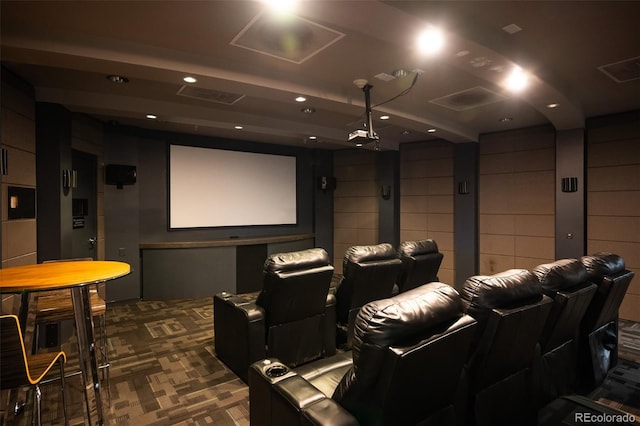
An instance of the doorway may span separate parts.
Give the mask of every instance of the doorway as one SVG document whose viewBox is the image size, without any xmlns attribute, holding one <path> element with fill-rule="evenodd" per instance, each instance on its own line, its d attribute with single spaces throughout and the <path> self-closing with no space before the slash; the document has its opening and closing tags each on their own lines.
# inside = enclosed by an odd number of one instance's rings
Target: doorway
<svg viewBox="0 0 640 426">
<path fill-rule="evenodd" d="M 72 150 L 72 167 L 73 171 L 72 186 L 72 224 L 72 258 L 88 258 L 97 259 L 97 156 L 76 150 Z"/>
</svg>

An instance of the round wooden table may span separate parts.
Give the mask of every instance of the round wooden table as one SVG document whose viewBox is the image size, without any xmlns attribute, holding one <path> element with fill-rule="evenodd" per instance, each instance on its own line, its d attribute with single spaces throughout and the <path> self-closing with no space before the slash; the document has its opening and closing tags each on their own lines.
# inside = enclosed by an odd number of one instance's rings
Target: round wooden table
<svg viewBox="0 0 640 426">
<path fill-rule="evenodd" d="M 101 283 L 127 275 L 131 272 L 130 265 L 124 262 L 108 261 L 92 261 L 66 261 L 20 266 L 0 269 L 0 293 L 19 293 L 23 295 L 20 310 L 23 317 L 27 310 L 29 297 L 25 297 L 28 293 L 67 288 L 71 289 L 71 295 L 74 311 L 74 317 L 78 342 L 80 366 L 85 378 L 87 397 L 92 387 L 95 392 L 95 396 L 98 424 L 104 423 L 96 354 L 92 315 L 89 294 L 89 285 Z M 91 424 L 91 413 L 87 414 Z"/>
</svg>

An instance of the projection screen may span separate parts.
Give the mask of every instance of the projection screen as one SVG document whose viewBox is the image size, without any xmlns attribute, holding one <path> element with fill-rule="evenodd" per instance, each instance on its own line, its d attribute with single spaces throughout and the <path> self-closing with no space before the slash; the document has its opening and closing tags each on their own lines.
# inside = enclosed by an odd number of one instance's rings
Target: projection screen
<svg viewBox="0 0 640 426">
<path fill-rule="evenodd" d="M 292 156 L 265 154 L 176 145 L 169 145 L 169 228 L 189 228 L 296 224 L 297 217 L 296 204 L 296 158 Z"/>
</svg>

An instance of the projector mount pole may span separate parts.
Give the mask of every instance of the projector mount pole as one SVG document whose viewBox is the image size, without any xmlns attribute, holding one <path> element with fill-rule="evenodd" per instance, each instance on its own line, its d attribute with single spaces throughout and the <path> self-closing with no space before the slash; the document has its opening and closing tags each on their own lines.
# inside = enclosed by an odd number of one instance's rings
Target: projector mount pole
<svg viewBox="0 0 640 426">
<path fill-rule="evenodd" d="M 370 90 L 373 86 L 367 83 L 363 87 L 362 89 L 365 95 L 365 108 L 367 123 L 366 122 L 367 128 L 367 134 L 369 139 L 375 139 L 375 134 L 373 128 L 372 113 L 370 99 Z"/>
</svg>

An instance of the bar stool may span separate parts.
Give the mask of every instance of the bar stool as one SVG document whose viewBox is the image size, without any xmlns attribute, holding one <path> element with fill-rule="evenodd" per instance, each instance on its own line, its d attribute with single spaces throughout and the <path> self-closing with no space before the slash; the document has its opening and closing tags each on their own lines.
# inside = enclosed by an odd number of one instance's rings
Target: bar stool
<svg viewBox="0 0 640 426">
<path fill-rule="evenodd" d="M 70 291 L 69 289 L 40 292 L 36 312 L 36 320 L 37 330 L 46 325 L 74 319 L 74 311 Z M 108 339 L 106 327 L 106 303 L 96 286 L 90 289 L 90 301 L 92 314 L 93 318 L 98 320 L 100 331 L 98 346 L 100 353 L 100 361 L 99 368 L 103 373 L 103 380 L 106 380 L 108 400 L 109 406 L 111 401 L 110 388 L 110 364 L 108 350 Z M 70 261 L 91 261 L 94 259 L 89 258 L 85 259 L 74 259 L 52 260 L 44 261 L 43 263 Z M 80 374 L 80 371 L 76 371 L 67 376 Z M 87 407 L 89 411 L 89 402 L 85 400 Z"/>
</svg>

